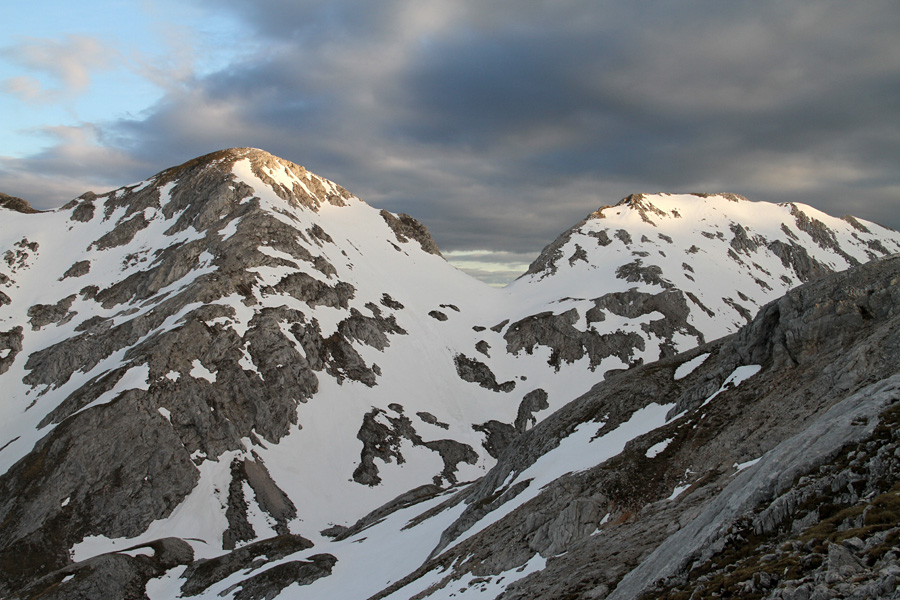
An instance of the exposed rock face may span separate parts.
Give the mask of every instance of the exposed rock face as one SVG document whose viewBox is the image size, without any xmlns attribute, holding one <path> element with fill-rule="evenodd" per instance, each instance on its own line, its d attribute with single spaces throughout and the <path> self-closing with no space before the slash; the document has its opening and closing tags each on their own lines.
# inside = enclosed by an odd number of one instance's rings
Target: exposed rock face
<svg viewBox="0 0 900 600">
<path fill-rule="evenodd" d="M 322 577 L 330 575 L 333 567 L 337 560 L 334 556 L 327 554 L 313 555 L 308 561 L 293 561 L 281 563 L 226 589 L 225 593 L 235 592 L 233 597 L 237 600 L 265 600 L 276 596 L 287 587 L 295 584 L 303 586 L 309 584 Z"/>
<path fill-rule="evenodd" d="M 687 592 L 709 596 L 715 588 L 719 594 L 756 594 L 768 598 L 811 596 L 855 598 L 889 598 L 895 595 L 900 579 L 900 557 L 895 549 L 900 533 L 897 516 L 897 482 L 900 478 L 900 435 L 896 426 L 900 412 L 895 406 L 885 412 L 870 436 L 844 449 L 816 471 L 804 476 L 758 513 L 739 518 L 728 533 L 720 533 L 707 547 L 717 549 L 716 557 L 703 558 L 709 552 L 702 552 L 689 567 L 681 568 L 643 593 L 642 598 L 672 598 Z"/>
<path fill-rule="evenodd" d="M 23 330 L 22 326 L 18 326 L 7 332 L 0 332 L 0 375 L 9 370 L 17 355 L 22 350 Z"/>
<path fill-rule="evenodd" d="M 581 331 L 574 327 L 580 316 L 574 309 L 559 315 L 548 312 L 537 314 L 510 325 L 504 335 L 509 353 L 516 354 L 522 350 L 529 354 L 533 353 L 537 346 L 548 346 L 552 351 L 547 363 L 557 369 L 564 363 L 572 363 L 586 356 L 589 356 L 589 368 L 594 370 L 606 357 L 615 356 L 626 364 L 631 364 L 635 347 L 644 350 L 644 338 L 633 332 L 620 332 L 601 334 L 592 329 Z"/>
<path fill-rule="evenodd" d="M 440 255 L 439 249 L 425 226 L 408 214 L 402 213 L 395 215 L 385 210 L 381 210 L 381 215 L 394 232 L 398 240 L 402 243 L 406 243 L 411 239 L 416 240 L 424 251 L 431 254 Z"/>
<path fill-rule="evenodd" d="M 40 212 L 35 209 L 26 201 L 20 198 L 2 193 L 0 193 L 0 208 L 4 208 L 10 210 L 25 214 L 30 214 Z"/>
<path fill-rule="evenodd" d="M 183 576 L 185 580 L 181 587 L 181 593 L 188 597 L 198 595 L 214 584 L 239 571 L 252 568 L 265 560 L 272 561 L 278 560 L 297 552 L 313 547 L 313 543 L 301 536 L 286 534 L 277 537 L 249 544 L 217 558 L 196 561 L 186 570 Z"/>
<path fill-rule="evenodd" d="M 63 274 L 63 278 L 76 277 L 80 277 L 89 273 L 90 269 L 90 261 L 77 261 Z"/>
<path fill-rule="evenodd" d="M 144 598 L 147 582 L 152 578 L 162 576 L 167 570 L 192 563 L 194 550 L 185 541 L 175 538 L 164 538 L 140 547 L 131 548 L 121 553 L 101 555 L 86 561 L 74 564 L 39 578 L 24 589 L 19 598 L 50 600 L 90 600 L 98 598 Z"/>
<path fill-rule="evenodd" d="M 460 354 L 455 357 L 455 362 L 458 376 L 464 381 L 475 383 L 485 388 L 495 392 L 511 392 L 516 386 L 516 381 L 507 381 L 499 384 L 496 377 L 487 365 L 475 359 Z"/>
<path fill-rule="evenodd" d="M 374 486 L 381 482 L 378 468 L 374 462 L 376 458 L 387 464 L 395 460 L 398 465 L 406 461 L 399 448 L 403 440 L 411 442 L 413 446 L 421 446 L 437 453 L 443 462 L 444 466 L 442 471 L 433 477 L 435 484 L 439 485 L 444 481 L 454 485 L 457 481 L 456 476 L 457 465 L 462 462 L 473 464 L 477 461 L 477 456 L 471 447 L 451 439 L 424 441 L 416 431 L 411 420 L 403 414 L 398 406 L 393 410 L 399 414 L 394 417 L 379 409 L 374 409 L 365 416 L 357 436 L 363 443 L 360 463 L 353 475 L 354 480 L 365 485 Z"/>
<path fill-rule="evenodd" d="M 489 475 L 464 493 L 467 509 L 443 535 L 431 558 L 420 569 L 385 592 L 396 590 L 436 569 L 445 569 L 437 587 L 472 587 L 522 566 L 538 553 L 547 559 L 545 568 L 508 586 L 502 598 L 632 598 L 659 577 L 670 576 L 668 582 L 648 593 L 647 598 L 716 590 L 723 580 L 736 592 L 817 585 L 830 579 L 831 588 L 864 571 L 868 574 L 846 590 L 877 594 L 890 581 L 883 570 L 897 558 L 888 556 L 880 538 L 860 541 L 850 557 L 843 550 L 785 574 L 783 566 L 798 551 L 776 551 L 778 540 L 816 537 L 820 543 L 877 522 L 852 520 L 900 481 L 894 458 L 893 404 L 900 402 L 900 373 L 892 357 L 900 348 L 900 255 L 803 286 L 770 305 L 737 334 L 679 356 L 614 376 L 515 440 Z M 616 434 L 616 429 L 638 426 L 635 416 L 655 402 L 672 409 L 663 425 L 635 437 L 617 454 L 591 468 L 537 484 L 530 476 L 532 466 L 564 451 L 577 431 L 595 431 L 598 441 Z M 761 547 L 743 562 L 775 560 L 766 581 L 722 567 L 722 547 L 742 557 L 748 543 Z M 824 530 L 819 520 L 839 513 L 839 508 L 816 509 L 835 500 L 858 507 L 833 519 Z M 860 559 L 866 548 L 877 549 L 878 569 Z M 688 375 L 678 375 L 677 368 L 695 358 L 701 360 Z M 736 465 L 761 457 L 759 463 L 735 477 Z M 740 372 L 753 373 L 747 381 L 728 384 Z M 473 535 L 469 531 L 486 518 L 490 524 Z M 775 558 L 757 558 L 766 552 L 776 552 Z"/>
<path fill-rule="evenodd" d="M 773 451 L 849 398 L 864 398 L 845 414 L 866 415 L 866 425 L 834 426 L 822 442 L 861 441 L 880 419 L 871 398 L 884 398 L 897 350 L 893 329 L 897 269 L 890 260 L 820 285 L 817 277 L 900 249 L 900 236 L 854 219 L 836 220 L 801 205 L 747 207 L 741 198 L 636 196 L 596 212 L 554 242 L 525 277 L 501 292 L 469 280 L 443 261 L 424 227 L 410 217 L 373 209 L 339 186 L 262 151 L 236 148 L 202 157 L 107 194 L 86 193 L 57 211 L 34 214 L 6 211 L 0 227 L 0 588 L 3 597 L 157 597 L 162 586 L 187 596 L 246 598 L 290 597 L 299 588 L 314 598 L 349 589 L 362 596 L 378 596 L 385 581 L 415 583 L 413 597 L 446 584 L 516 597 L 604 596 L 640 563 L 655 576 L 683 576 L 680 559 L 657 564 L 647 557 L 725 493 L 739 464 Z M 820 553 L 827 577 L 861 568 L 859 548 Z M 379 579 L 365 576 L 360 565 L 398 547 Z M 675 545 L 700 561 L 709 543 Z M 812 282 L 773 304 L 766 304 L 803 279 Z M 751 320 L 739 335 L 706 344 Z M 761 500 L 790 492 L 769 487 Z M 795 460 L 791 472 L 816 468 Z"/>
<path fill-rule="evenodd" d="M 62 567 L 70 561 L 67 549 L 90 534 L 129 538 L 142 532 L 154 520 L 166 517 L 199 482 L 196 463 L 245 448 L 245 440 L 279 441 L 297 421 L 296 407 L 317 392 L 319 373 L 374 385 L 377 366 L 365 364 L 353 344 L 387 348 L 390 336 L 404 334 L 392 315 L 375 310 L 370 316 L 348 306 L 356 290 L 344 281 L 325 282 L 334 275 L 334 267 L 321 255 L 313 255 L 283 213 L 260 210 L 264 199 L 232 172 L 241 166 L 262 180 L 271 180 L 290 203 L 314 211 L 324 203 L 342 207 L 351 197 L 344 189 L 306 173 L 302 168 L 257 151 L 238 150 L 217 153 L 164 172 L 149 182 L 102 196 L 87 194 L 61 210 L 76 224 L 108 221 L 107 232 L 86 244 L 87 259 L 63 267 L 55 278 L 62 282 L 89 276 L 91 264 L 121 250 L 121 276 L 50 303 L 27 307 L 28 324 L 33 331 L 69 326 L 74 332 L 49 345 L 30 349 L 20 378 L 38 399 L 58 389 L 67 390 L 41 421 L 44 437 L 14 466 L 0 476 L 0 518 L 5 522 L 0 552 L 4 573 L 15 572 L 14 581 L 27 581 L 35 572 Z M 256 461 L 235 460 L 229 501 L 232 527 L 222 537 L 225 547 L 257 536 L 241 511 L 244 482 L 254 490 L 252 501 L 286 533 L 286 523 L 297 517 L 296 508 Z M 274 296 L 293 298 L 311 309 L 322 307 L 349 310 L 333 334 L 323 335 L 319 323 L 294 307 L 259 305 Z M 22 236 L 4 255 L 3 283 L 13 286 L 15 276 L 39 258 L 39 244 Z M 0 374 L 13 368 L 27 342 L 21 325 L 0 333 Z M 303 272 L 286 273 L 270 284 L 253 269 L 295 268 L 305 262 L 326 281 Z M 286 192 L 280 172 L 299 174 L 304 181 Z M 317 243 L 329 243 L 330 235 L 312 227 Z M 237 309 L 222 300 L 230 297 L 240 298 Z M 80 311 L 93 300 L 85 319 Z M 14 310 L 16 299 L 3 295 Z M 242 328 L 231 326 L 243 317 Z M 149 243 L 168 244 L 151 249 Z"/>
</svg>

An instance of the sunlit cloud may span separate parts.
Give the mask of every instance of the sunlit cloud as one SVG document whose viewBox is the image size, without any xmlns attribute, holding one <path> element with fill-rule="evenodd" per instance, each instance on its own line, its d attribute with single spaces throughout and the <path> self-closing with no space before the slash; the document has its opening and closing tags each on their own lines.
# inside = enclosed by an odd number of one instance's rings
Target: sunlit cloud
<svg viewBox="0 0 900 600">
<path fill-rule="evenodd" d="M 84 93 L 90 85 L 92 75 L 98 71 L 109 69 L 122 59 L 118 51 L 89 36 L 77 35 L 67 35 L 62 40 L 26 38 L 17 39 L 15 44 L 7 47 L 2 52 L 6 58 L 41 75 L 41 77 L 14 77 L 3 82 L 3 90 L 31 102 L 49 102 Z M 45 84 L 41 79 L 46 79 L 49 83 Z"/>
</svg>

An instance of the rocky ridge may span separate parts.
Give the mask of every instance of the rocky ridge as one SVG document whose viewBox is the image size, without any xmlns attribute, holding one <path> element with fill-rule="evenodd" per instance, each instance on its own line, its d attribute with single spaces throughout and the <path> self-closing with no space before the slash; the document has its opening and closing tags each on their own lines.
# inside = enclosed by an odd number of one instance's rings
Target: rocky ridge
<svg viewBox="0 0 900 600">
<path fill-rule="evenodd" d="M 838 220 L 801 205 L 753 205 L 762 221 L 747 218 L 739 197 L 631 197 L 617 207 L 603 209 L 552 244 L 529 274 L 504 290 L 489 289 L 446 264 L 424 227 L 409 216 L 375 210 L 339 186 L 259 150 L 234 149 L 207 155 L 105 195 L 85 194 L 58 210 L 36 214 L 4 210 L 0 271 L 0 374 L 6 394 L 0 407 L 0 593 L 29 589 L 25 597 L 66 597 L 76 589 L 99 590 L 90 573 L 113 573 L 119 587 L 159 598 L 175 595 L 265 597 L 300 579 L 311 594 L 375 595 L 383 586 L 348 575 L 355 559 L 393 539 L 406 554 L 385 574 L 395 583 L 447 557 L 477 538 L 488 549 L 480 527 L 532 497 L 540 486 L 520 474 L 568 437 L 541 423 L 550 412 L 586 404 L 569 402 L 606 377 L 614 390 L 627 391 L 626 374 L 663 372 L 651 364 L 731 331 L 790 285 L 900 249 L 900 235 L 851 218 Z M 685 392 L 665 412 L 633 401 L 607 403 L 607 432 L 642 415 L 663 427 L 668 411 L 691 411 L 722 386 L 739 385 L 750 364 L 725 351 L 716 372 Z M 536 542 L 502 545 L 484 567 L 474 558 L 455 566 L 451 579 L 530 564 L 534 569 L 580 535 L 532 516 Z M 603 500 L 579 500 L 563 517 L 584 529 L 608 501 L 625 507 L 625 498 L 603 491 Z M 862 321 L 882 322 L 881 303 L 856 303 Z M 195 578 L 201 564 L 230 564 L 221 578 Z M 724 268 L 712 259 L 725 242 L 738 258 Z M 666 230 L 667 221 L 692 215 L 699 228 Z M 790 360 L 807 359 L 788 343 Z M 856 344 L 836 334 L 828 343 Z"/>
</svg>

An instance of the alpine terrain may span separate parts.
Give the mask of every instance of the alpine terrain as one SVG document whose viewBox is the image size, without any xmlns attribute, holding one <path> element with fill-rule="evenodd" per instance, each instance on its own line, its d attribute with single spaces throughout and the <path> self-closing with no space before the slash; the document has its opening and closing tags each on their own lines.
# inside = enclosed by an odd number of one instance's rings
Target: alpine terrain
<svg viewBox="0 0 900 600">
<path fill-rule="evenodd" d="M 21 599 L 122 598 L 346 599 L 491 598 L 900 598 L 900 234 L 854 217 L 833 218 L 805 204 L 752 202 L 733 194 L 633 195 L 593 213 L 548 245 L 523 276 L 503 289 L 491 288 L 447 264 L 425 226 L 408 215 L 373 208 L 338 185 L 260 150 L 241 148 L 212 153 L 107 194 L 86 193 L 55 211 L 37 212 L 21 199 L 0 194 L 0 597 Z"/>
</svg>

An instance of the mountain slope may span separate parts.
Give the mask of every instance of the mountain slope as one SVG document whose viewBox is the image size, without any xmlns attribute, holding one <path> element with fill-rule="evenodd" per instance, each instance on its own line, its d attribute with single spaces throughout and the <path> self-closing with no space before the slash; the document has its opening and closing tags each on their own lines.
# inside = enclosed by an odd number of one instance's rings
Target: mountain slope
<svg viewBox="0 0 900 600">
<path fill-rule="evenodd" d="M 501 291 L 479 283 L 446 264 L 424 227 L 410 217 L 376 210 L 335 184 L 261 150 L 233 149 L 199 158 L 105 195 L 86 194 L 56 211 L 34 214 L 0 208 L 0 377 L 4 391 L 0 411 L 0 593 L 8 593 L 50 571 L 50 586 L 98 572 L 114 583 L 162 594 L 185 585 L 191 593 L 216 594 L 263 554 L 277 568 L 249 587 L 302 580 L 331 597 L 365 597 L 408 575 L 455 531 L 473 536 L 468 498 L 492 480 L 493 474 L 453 495 L 459 483 L 476 480 L 512 451 L 522 458 L 538 450 L 523 447 L 533 426 L 610 374 L 682 352 L 737 328 L 755 309 L 797 283 L 900 249 L 900 235 L 851 218 L 838 221 L 802 205 L 771 206 L 723 196 L 633 197 L 593 215 L 551 244 L 523 278 Z M 394 544 L 399 557 L 379 581 L 365 580 L 358 567 L 378 558 L 383 544 Z M 533 559 L 514 547 L 497 553 L 498 564 Z M 437 515 L 404 532 L 405 519 L 433 507 Z M 362 529 L 381 532 L 375 544 L 354 543 Z M 666 423 L 660 408 L 638 427 Z"/>
<path fill-rule="evenodd" d="M 900 255 L 806 284 L 767 306 L 740 332 L 673 358 L 646 365 L 605 381 L 522 436 L 485 478 L 463 493 L 466 508 L 443 533 L 431 560 L 380 597 L 410 597 L 410 590 L 438 586 L 422 597 L 443 598 L 462 588 L 506 591 L 502 598 L 631 598 L 661 576 L 681 575 L 673 580 L 683 594 L 691 567 L 715 557 L 725 543 L 738 545 L 743 541 L 732 528 L 740 524 L 748 537 L 787 528 L 816 525 L 818 511 L 803 502 L 810 496 L 792 489 L 799 477 L 820 472 L 833 475 L 818 489 L 835 487 L 825 503 L 854 505 L 861 498 L 892 491 L 900 480 L 900 463 L 893 454 L 899 439 L 877 428 L 883 420 L 893 422 L 900 397 L 900 375 L 895 357 L 900 347 Z M 858 463 L 850 474 L 832 466 L 853 458 L 857 447 L 867 448 L 875 462 L 869 465 L 879 476 L 868 478 Z M 538 564 L 539 571 L 525 577 Z"/>
</svg>

